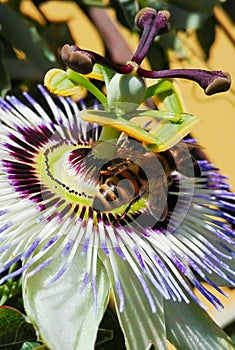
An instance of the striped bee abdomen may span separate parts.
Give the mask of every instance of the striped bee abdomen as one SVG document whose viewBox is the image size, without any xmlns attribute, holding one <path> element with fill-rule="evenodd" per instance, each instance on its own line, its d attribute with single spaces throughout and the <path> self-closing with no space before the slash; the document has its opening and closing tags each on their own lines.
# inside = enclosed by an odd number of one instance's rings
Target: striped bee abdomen
<svg viewBox="0 0 235 350">
<path fill-rule="evenodd" d="M 93 206 L 94 210 L 99 211 L 106 212 L 118 208 L 135 200 L 135 198 L 139 196 L 140 189 L 142 185 L 141 184 L 139 176 L 140 168 L 136 163 L 133 163 L 119 171 L 117 171 L 111 176 L 100 186 L 96 195 L 93 202 Z"/>
</svg>

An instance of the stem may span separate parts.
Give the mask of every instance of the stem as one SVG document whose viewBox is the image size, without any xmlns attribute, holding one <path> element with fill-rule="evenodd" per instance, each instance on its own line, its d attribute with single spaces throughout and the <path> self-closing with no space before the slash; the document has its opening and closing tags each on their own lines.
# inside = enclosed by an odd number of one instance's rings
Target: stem
<svg viewBox="0 0 235 350">
<path fill-rule="evenodd" d="M 217 22 L 221 28 L 225 33 L 233 45 L 235 44 L 235 32 L 234 25 L 232 21 L 226 13 L 221 6 L 215 6 L 214 9 L 214 16 Z"/>
<path fill-rule="evenodd" d="M 103 126 L 102 129 L 99 139 L 100 142 L 104 142 L 107 141 L 112 142 L 110 141 L 115 140 L 115 144 L 120 135 L 120 132 L 116 129 L 113 128 L 109 126 Z"/>
<path fill-rule="evenodd" d="M 149 71 L 139 67 L 137 73 L 141 76 L 147 78 L 176 78 L 180 78 L 194 81 L 198 83 L 204 90 L 205 94 L 210 95 L 220 92 L 226 92 L 230 87 L 231 83 L 231 79 L 229 74 L 225 72 L 219 71 L 209 71 L 201 69 L 176 69 L 157 71 Z"/>
<path fill-rule="evenodd" d="M 67 72 L 68 78 L 73 82 L 79 85 L 80 85 L 84 86 L 87 90 L 91 92 L 98 101 L 102 104 L 106 104 L 107 102 L 107 97 L 93 84 L 86 78 L 84 77 L 80 74 L 70 69 L 68 69 Z"/>
<path fill-rule="evenodd" d="M 114 21 L 109 15 L 107 10 L 96 7 L 89 7 L 88 10 L 89 15 L 94 23 L 104 41 L 105 45 L 108 49 L 111 60 L 117 64 L 122 64 L 131 58 L 132 52 L 126 40 L 121 34 L 118 25 Z"/>
</svg>

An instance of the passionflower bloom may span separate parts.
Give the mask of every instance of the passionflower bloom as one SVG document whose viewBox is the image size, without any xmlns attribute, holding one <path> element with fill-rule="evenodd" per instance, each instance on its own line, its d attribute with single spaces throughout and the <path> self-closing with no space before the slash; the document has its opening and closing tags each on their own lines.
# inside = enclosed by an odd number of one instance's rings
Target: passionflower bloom
<svg viewBox="0 0 235 350">
<path fill-rule="evenodd" d="M 98 128 L 80 120 L 78 106 L 70 99 L 59 98 L 56 104 L 45 90 L 39 87 L 49 107 L 47 112 L 27 94 L 28 107 L 13 96 L 1 101 L 1 161 L 0 184 L 1 199 L 0 210 L 1 239 L 0 243 L 2 283 L 10 278 L 23 273 L 23 287 L 25 308 L 31 320 L 39 330 L 41 337 L 51 349 L 93 349 L 98 327 L 107 305 L 111 290 L 116 304 L 116 309 L 129 349 L 146 349 L 151 341 L 158 349 L 166 349 L 166 330 L 170 340 L 179 345 L 184 343 L 184 349 L 192 349 L 187 337 L 197 337 L 202 343 L 196 347 L 206 349 L 205 344 L 213 340 L 218 349 L 232 348 L 228 339 L 212 322 L 198 305 L 203 306 L 193 293 L 193 286 L 216 307 L 221 307 L 220 301 L 200 283 L 201 278 L 220 291 L 218 284 L 234 285 L 233 257 L 234 233 L 232 226 L 234 222 L 234 195 L 230 193 L 224 177 L 206 160 L 197 161 L 202 175 L 197 178 L 182 177 L 175 171 L 167 198 L 168 208 L 167 218 L 157 222 L 151 220 L 151 216 L 143 203 L 128 212 L 124 221 L 114 221 L 116 215 L 112 211 L 102 212 L 93 209 L 93 199 L 98 187 L 91 181 L 85 181 L 91 171 L 94 178 L 92 158 L 89 153 L 99 137 Z M 199 317 L 199 321 L 194 320 L 194 327 L 201 327 L 199 334 L 184 330 L 185 317 Z M 19 260 L 23 265 L 17 270 L 8 274 L 8 269 Z M 175 320 L 177 312 L 179 318 Z"/>
<path fill-rule="evenodd" d="M 102 105 L 104 110 L 80 111 L 78 105 L 72 99 L 62 97 L 52 98 L 41 85 L 42 105 L 25 92 L 25 104 L 12 96 L 0 101 L 0 150 L 1 154 L 0 171 L 0 264 L 1 284 L 14 277 L 22 275 L 24 304 L 27 315 L 38 331 L 40 337 L 50 349 L 93 349 L 101 320 L 112 296 L 118 318 L 124 334 L 127 349 L 144 350 L 153 346 L 157 349 L 167 349 L 167 338 L 179 349 L 234 349 L 230 339 L 207 315 L 204 304 L 194 293 L 195 289 L 218 309 L 222 307 L 220 301 L 201 281 L 223 294 L 220 285 L 234 286 L 234 195 L 230 191 L 226 180 L 208 160 L 198 158 L 193 149 L 198 147 L 193 139 L 182 140 L 186 133 L 190 131 L 196 119 L 185 113 L 138 110 L 139 105 L 146 95 L 146 88 L 139 79 L 140 68 L 136 67 L 135 74 L 127 77 L 134 89 L 145 92 L 123 102 L 126 85 L 120 76 L 123 85 L 113 84 L 115 90 L 119 86 L 120 95 L 113 94 L 112 79 L 107 86 L 107 100 L 101 95 L 107 105 Z M 143 26 L 142 47 L 146 46 L 143 52 L 138 49 L 132 61 L 139 65 L 148 47 L 149 35 L 152 41 L 158 31 L 163 32 L 168 26 L 168 15 L 146 10 L 138 20 Z M 220 92 L 221 85 L 229 85 L 226 74 L 201 72 L 204 89 L 215 85 Z M 93 58 L 83 51 L 82 56 L 90 64 Z M 135 115 L 145 119 L 144 124 L 136 124 Z M 127 130 L 115 139 L 113 129 L 119 132 Z M 19 267 L 12 272 L 10 267 L 17 263 Z M 76 51 L 76 67 L 80 65 Z M 124 117 L 127 128 L 122 121 Z M 146 32 L 145 27 L 152 29 Z"/>
</svg>

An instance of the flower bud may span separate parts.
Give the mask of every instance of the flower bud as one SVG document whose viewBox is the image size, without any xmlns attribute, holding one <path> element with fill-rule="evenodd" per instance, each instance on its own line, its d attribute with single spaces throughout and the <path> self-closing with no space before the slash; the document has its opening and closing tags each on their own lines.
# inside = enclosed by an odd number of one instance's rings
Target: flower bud
<svg viewBox="0 0 235 350">
<path fill-rule="evenodd" d="M 132 74 L 128 75 L 118 74 L 118 73 L 114 75 L 109 84 L 107 93 L 108 103 L 110 107 L 119 106 L 123 108 L 126 112 L 130 112 L 136 109 L 142 102 L 144 98 L 146 89 L 145 83 L 143 78 L 137 76 Z"/>
</svg>

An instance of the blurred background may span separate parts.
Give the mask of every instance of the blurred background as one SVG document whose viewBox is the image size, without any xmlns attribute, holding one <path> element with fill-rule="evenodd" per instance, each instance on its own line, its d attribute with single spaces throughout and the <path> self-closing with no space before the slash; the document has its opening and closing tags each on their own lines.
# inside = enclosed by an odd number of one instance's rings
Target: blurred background
<svg viewBox="0 0 235 350">
<path fill-rule="evenodd" d="M 200 144 L 204 146 L 207 156 L 214 164 L 220 168 L 222 173 L 228 176 L 232 189 L 235 190 L 235 159 L 234 155 L 235 145 L 235 0 L 207 0 L 198 1 L 178 0 L 138 0 L 80 0 L 76 1 L 10 0 L 0 0 L 0 92 L 3 97 L 8 93 L 15 93 L 18 97 L 22 90 L 30 91 L 33 95 L 37 95 L 36 85 L 43 82 L 44 74 L 53 67 L 65 68 L 60 58 L 60 49 L 66 43 L 76 43 L 82 48 L 92 50 L 104 55 L 117 63 L 124 63 L 129 59 L 137 44 L 140 33 L 134 23 L 134 17 L 138 7 L 151 6 L 158 10 L 167 8 L 171 13 L 171 32 L 156 39 L 144 63 L 145 67 L 151 67 L 156 70 L 160 69 L 186 67 L 228 71 L 232 78 L 232 86 L 229 92 L 207 97 L 199 86 L 191 82 L 177 81 L 184 97 L 186 111 L 200 117 L 201 121 L 195 128 L 194 135 Z M 211 309 L 210 312 L 217 322 L 231 331 L 231 335 L 235 334 L 233 323 L 235 316 L 235 292 L 228 290 L 234 297 L 222 300 L 227 306 L 224 312 L 218 313 Z"/>
</svg>

